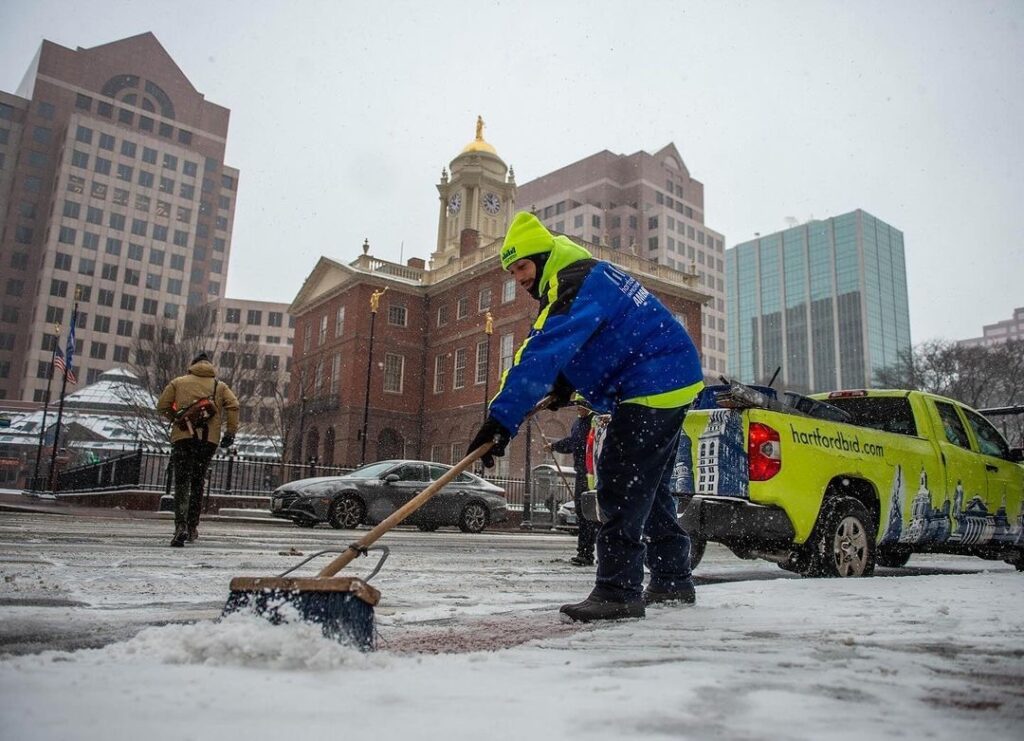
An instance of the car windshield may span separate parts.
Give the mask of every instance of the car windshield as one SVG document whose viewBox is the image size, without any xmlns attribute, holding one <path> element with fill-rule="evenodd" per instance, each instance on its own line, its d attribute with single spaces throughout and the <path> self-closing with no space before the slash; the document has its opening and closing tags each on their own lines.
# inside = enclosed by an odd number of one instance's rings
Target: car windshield
<svg viewBox="0 0 1024 741">
<path fill-rule="evenodd" d="M 359 478 L 371 478 L 380 476 L 395 466 L 395 461 L 389 461 L 387 462 L 380 462 L 368 464 L 358 468 L 345 475 L 348 477 Z"/>
</svg>

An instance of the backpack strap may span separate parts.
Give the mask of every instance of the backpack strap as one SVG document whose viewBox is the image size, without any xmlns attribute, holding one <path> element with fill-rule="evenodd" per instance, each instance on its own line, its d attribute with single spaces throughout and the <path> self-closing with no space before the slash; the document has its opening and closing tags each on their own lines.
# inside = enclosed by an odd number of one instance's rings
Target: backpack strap
<svg viewBox="0 0 1024 741">
<path fill-rule="evenodd" d="M 214 406 L 215 413 L 220 413 L 220 409 L 217 402 L 217 390 L 218 380 L 215 376 L 212 392 L 210 397 Z M 209 442 L 209 426 L 208 424 L 202 427 L 202 440 L 205 442 Z"/>
</svg>

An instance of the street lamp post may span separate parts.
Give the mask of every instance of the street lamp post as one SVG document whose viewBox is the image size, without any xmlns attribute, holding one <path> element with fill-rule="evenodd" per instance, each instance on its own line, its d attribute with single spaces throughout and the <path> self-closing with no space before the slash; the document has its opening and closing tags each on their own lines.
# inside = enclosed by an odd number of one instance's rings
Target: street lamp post
<svg viewBox="0 0 1024 741">
<path fill-rule="evenodd" d="M 367 361 L 366 383 L 362 427 L 360 432 L 361 442 L 361 451 L 360 466 L 366 462 L 366 453 L 368 429 L 368 423 L 369 403 L 372 369 L 373 348 L 375 328 L 375 321 L 381 296 L 386 292 L 388 287 L 372 292 L 370 300 L 371 317 Z"/>
<path fill-rule="evenodd" d="M 491 353 L 491 337 L 493 333 L 493 317 L 489 310 L 485 316 L 485 327 L 484 329 L 486 337 L 485 356 L 485 382 L 483 408 L 483 416 L 486 420 L 488 410 L 489 392 L 490 361 Z"/>
<path fill-rule="evenodd" d="M 297 453 L 295 460 L 301 464 L 302 460 L 304 444 L 304 431 L 306 411 L 306 406 L 307 398 L 305 393 L 305 389 L 300 386 L 300 402 L 299 421 L 297 445 Z"/>
<path fill-rule="evenodd" d="M 484 331 L 486 336 L 485 345 L 485 376 L 483 406 L 483 418 L 485 422 L 488 415 L 489 389 L 490 363 L 491 351 L 491 337 L 493 333 L 493 317 L 490 311 L 487 311 L 485 315 L 485 324 Z M 481 462 L 480 467 L 480 474 L 484 475 L 486 471 Z"/>
</svg>

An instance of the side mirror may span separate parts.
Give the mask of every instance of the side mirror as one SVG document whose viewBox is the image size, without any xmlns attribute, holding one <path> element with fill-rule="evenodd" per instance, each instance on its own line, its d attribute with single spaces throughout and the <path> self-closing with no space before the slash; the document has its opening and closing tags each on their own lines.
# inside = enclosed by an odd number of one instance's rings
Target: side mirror
<svg viewBox="0 0 1024 741">
<path fill-rule="evenodd" d="M 1009 460 L 1016 463 L 1020 463 L 1024 462 L 1024 448 L 1011 448 L 1010 453 Z"/>
<path fill-rule="evenodd" d="M 399 481 L 401 477 L 394 473 L 389 473 L 384 479 L 385 483 L 394 483 Z"/>
</svg>

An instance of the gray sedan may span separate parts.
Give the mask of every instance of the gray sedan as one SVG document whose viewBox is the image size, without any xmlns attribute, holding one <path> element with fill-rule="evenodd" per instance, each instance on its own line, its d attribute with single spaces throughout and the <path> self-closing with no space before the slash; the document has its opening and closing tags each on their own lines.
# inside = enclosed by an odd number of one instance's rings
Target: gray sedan
<svg viewBox="0 0 1024 741">
<path fill-rule="evenodd" d="M 361 524 L 375 525 L 379 523 L 452 468 L 443 464 L 411 460 L 391 460 L 368 464 L 345 475 L 304 479 L 284 484 L 272 493 L 271 515 L 291 520 L 301 527 L 312 527 L 325 520 L 334 528 L 351 529 Z M 463 472 L 405 520 L 405 524 L 415 525 L 427 532 L 446 525 L 457 526 L 465 532 L 480 533 L 488 524 L 504 521 L 507 517 L 507 503 L 503 489 L 475 475 Z"/>
</svg>

